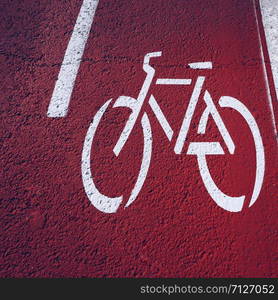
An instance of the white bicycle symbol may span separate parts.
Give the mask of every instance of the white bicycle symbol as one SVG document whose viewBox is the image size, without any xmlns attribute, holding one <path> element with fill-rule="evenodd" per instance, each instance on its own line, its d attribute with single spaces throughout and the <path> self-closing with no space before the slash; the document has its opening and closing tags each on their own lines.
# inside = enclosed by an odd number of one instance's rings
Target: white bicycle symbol
<svg viewBox="0 0 278 300">
<path fill-rule="evenodd" d="M 90 202 L 99 210 L 106 213 L 115 213 L 123 200 L 123 196 L 115 197 L 109 197 L 101 193 L 96 186 L 93 179 L 91 167 L 91 149 L 95 133 L 102 118 L 112 100 L 111 98 L 101 107 L 94 117 L 89 127 L 85 138 L 82 155 L 82 178 L 85 191 Z M 246 196 L 233 197 L 226 194 L 218 188 L 210 174 L 206 159 L 206 155 L 225 155 L 224 151 L 219 142 L 190 142 L 187 152 L 188 155 L 196 155 L 199 169 L 202 180 L 210 196 L 219 207 L 231 212 L 238 212 L 242 210 L 244 202 Z M 120 107 L 130 108 L 131 112 L 123 130 L 113 150 L 117 157 L 127 141 L 138 118 L 139 114 L 147 95 L 155 74 L 154 68 L 150 66 L 150 58 L 155 57 L 160 57 L 162 52 L 147 53 L 144 58 L 143 69 L 147 74 L 144 82 L 137 99 L 125 96 L 120 96 L 114 103 L 113 108 Z M 254 142 L 256 153 L 256 174 L 254 186 L 250 202 L 249 207 L 253 205 L 258 198 L 263 182 L 265 167 L 265 159 L 263 143 L 258 126 L 253 116 L 244 104 L 235 98 L 228 96 L 221 96 L 218 103 L 221 108 L 231 108 L 238 112 L 244 119 L 251 131 Z M 152 153 L 152 132 L 148 114 L 144 112 L 141 120 L 141 124 L 143 132 L 144 142 L 142 160 L 140 170 L 135 185 L 125 206 L 128 207 L 137 197 L 145 181 L 150 165 Z M 198 134 L 205 134 L 209 115 L 213 118 L 230 154 L 233 155 L 235 151 L 235 145 L 212 99 L 210 94 L 206 89 L 203 99 L 206 103 L 206 107 L 202 114 L 198 126 Z M 175 154 L 181 154 L 195 109 L 198 101 L 200 97 L 205 78 L 204 76 L 198 76 L 182 124 L 174 149 Z M 170 142 L 173 136 L 173 130 L 161 110 L 153 95 L 151 95 L 148 102 L 166 135 Z M 156 84 L 191 85 L 192 79 L 163 79 L 157 79 Z M 212 62 L 190 63 L 189 66 L 193 69 L 212 69 Z"/>
</svg>

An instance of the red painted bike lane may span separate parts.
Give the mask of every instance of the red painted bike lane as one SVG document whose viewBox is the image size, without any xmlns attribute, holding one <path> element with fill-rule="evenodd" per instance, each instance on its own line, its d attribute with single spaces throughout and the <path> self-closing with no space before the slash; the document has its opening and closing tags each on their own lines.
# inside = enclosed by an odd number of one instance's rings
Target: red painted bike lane
<svg viewBox="0 0 278 300">
<path fill-rule="evenodd" d="M 13 6 L 8 0 L 3 4 L 3 41 L 1 53 L 2 70 L 1 76 L 3 87 L 1 101 L 2 128 L 1 185 L 1 277 L 260 277 L 277 277 L 277 145 L 261 50 L 259 34 L 253 1 L 190 1 L 190 5 L 185 1 L 116 1 L 100 0 L 69 104 L 68 114 L 62 118 L 47 118 L 47 111 L 67 45 L 82 3 L 78 1 L 58 2 L 41 1 L 37 4 L 27 0 Z M 91 204 L 84 189 L 81 167 L 83 146 L 88 129 L 97 112 L 109 99 L 113 99 L 99 124 L 92 142 L 90 169 L 97 189 L 109 198 L 123 195 L 123 200 L 115 213 L 104 213 Z M 246 196 L 241 212 L 231 212 L 222 208 L 212 199 L 201 177 L 196 155 L 188 155 L 190 142 L 201 143 L 219 142 L 225 155 L 208 155 L 206 159 L 211 176 L 217 187 L 231 197 Z M 155 70 L 155 75 L 133 131 L 118 157 L 112 152 L 131 111 L 124 108 L 111 108 L 120 95 L 137 98 L 146 76 L 143 67 L 144 55 L 159 51 L 162 56 L 150 59 L 150 64 Z M 249 207 L 257 176 L 256 169 L 262 170 L 262 160 L 256 161 L 256 142 L 245 119 L 235 109 L 219 106 L 219 100 L 223 95 L 237 98 L 252 113 L 260 132 L 265 157 L 263 181 L 257 200 Z M 152 134 L 152 141 L 150 165 L 143 185 L 133 203 L 125 207 L 137 179 L 144 151 L 144 137 L 141 122 L 145 112 L 148 118 Z M 207 104 L 203 101 L 207 90 L 235 145 L 235 154 L 230 154 L 213 116 L 209 116 L 205 134 L 198 134 L 199 123 Z M 206 78 L 190 125 L 187 137 L 179 155 L 174 151 L 185 114 L 199 75 Z M 154 97 L 174 132 L 170 142 L 148 101 L 150 94 Z M 170 85 L 156 84 L 157 78 L 192 79 L 189 85 Z M 191 69 L 189 63 L 211 62 L 212 69 Z M 275 112 L 278 106 L 272 102 Z"/>
</svg>

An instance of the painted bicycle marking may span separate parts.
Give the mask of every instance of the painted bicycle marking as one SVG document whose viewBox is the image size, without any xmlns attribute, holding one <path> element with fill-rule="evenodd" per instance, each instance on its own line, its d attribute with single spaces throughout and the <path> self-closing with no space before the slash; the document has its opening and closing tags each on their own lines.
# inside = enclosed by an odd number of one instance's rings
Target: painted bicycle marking
<svg viewBox="0 0 278 300">
<path fill-rule="evenodd" d="M 204 100 L 206 107 L 202 114 L 198 126 L 198 134 L 205 134 L 208 120 L 211 115 L 228 149 L 229 155 L 233 155 L 236 150 L 236 146 L 217 109 L 208 90 L 205 90 L 203 99 L 200 98 L 206 77 L 202 76 L 198 76 L 195 83 L 190 79 L 158 78 L 154 84 L 167 85 L 189 85 L 194 84 L 193 92 L 190 98 L 188 107 L 185 113 L 175 146 L 174 151 L 177 155 L 181 155 L 195 110 L 197 105 L 200 100 Z M 143 69 L 147 74 L 137 98 L 121 96 L 114 102 L 112 108 L 122 107 L 129 108 L 131 112 L 122 132 L 113 150 L 115 156 L 118 156 L 126 143 L 137 121 L 144 102 L 147 101 L 150 106 L 169 141 L 171 141 L 173 136 L 173 130 L 167 120 L 153 94 L 146 100 L 147 96 L 155 74 L 155 70 L 150 64 L 150 59 L 154 57 L 160 57 L 163 52 L 153 52 L 145 54 L 143 65 Z M 84 188 L 88 198 L 93 205 L 99 210 L 106 213 L 115 213 L 119 207 L 123 200 L 123 196 L 113 197 L 109 197 L 101 193 L 96 186 L 92 175 L 91 164 L 91 150 L 96 131 L 103 116 L 112 102 L 111 98 L 101 107 L 94 117 L 89 127 L 85 138 L 82 155 L 82 176 Z M 214 181 L 209 170 L 206 159 L 206 155 L 224 155 L 225 153 L 219 142 L 190 142 L 186 155 L 196 155 L 199 170 L 202 180 L 207 191 L 216 204 L 225 210 L 232 212 L 241 212 L 246 196 L 242 195 L 237 197 L 228 195 L 219 188 Z M 263 144 L 259 128 L 253 116 L 246 106 L 236 98 L 229 96 L 221 96 L 218 103 L 221 108 L 232 108 L 241 115 L 246 122 L 252 135 L 254 142 L 256 154 L 256 176 L 249 207 L 253 205 L 258 198 L 263 182 L 265 167 L 265 157 Z M 135 201 L 143 186 L 151 163 L 152 151 L 152 130 L 148 115 L 145 111 L 140 121 L 143 132 L 144 146 L 140 170 L 134 187 L 125 206 L 126 208 Z M 212 69 L 212 62 L 198 62 L 196 63 L 190 63 L 189 67 L 193 69 Z"/>
</svg>

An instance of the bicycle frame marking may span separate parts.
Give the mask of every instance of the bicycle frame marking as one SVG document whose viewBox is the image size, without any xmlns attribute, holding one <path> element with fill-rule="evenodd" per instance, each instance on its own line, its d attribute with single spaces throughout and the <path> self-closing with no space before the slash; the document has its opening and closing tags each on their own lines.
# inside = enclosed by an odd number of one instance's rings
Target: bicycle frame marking
<svg viewBox="0 0 278 300">
<path fill-rule="evenodd" d="M 190 63 L 189 65 L 191 69 L 212 69 L 212 62 L 196 62 L 194 63 Z"/>
<path fill-rule="evenodd" d="M 190 85 L 192 81 L 191 79 L 167 79 L 161 78 L 163 79 L 157 79 L 156 84 L 161 85 Z"/>
<path fill-rule="evenodd" d="M 162 55 L 161 51 L 160 52 L 149 53 L 145 56 L 144 61 L 143 68 L 147 74 L 145 81 L 137 99 L 124 96 L 118 98 L 113 107 L 129 107 L 132 111 L 121 135 L 113 150 L 115 155 L 118 156 L 127 140 L 135 124 L 144 101 L 146 97 L 155 73 L 154 69 L 149 64 L 150 57 L 158 57 Z M 198 76 L 197 80 L 181 127 L 179 133 L 174 150 L 176 154 L 181 154 L 188 132 L 198 100 L 200 96 L 205 79 L 203 76 Z M 216 109 L 208 92 L 206 91 L 204 99 L 207 105 L 206 117 L 207 119 L 210 113 L 212 115 L 225 142 L 230 153 L 233 154 L 235 147 L 233 141 Z M 149 101 L 150 106 L 159 122 L 167 137 L 171 141 L 173 135 L 173 131 L 167 120 L 155 99 L 153 95 L 151 95 Z M 193 82 L 191 79 L 158 78 L 155 84 L 172 85 L 189 85 Z M 203 62 L 188 64 L 195 69 L 208 68 L 212 68 L 212 62 Z"/>
<path fill-rule="evenodd" d="M 190 142 L 186 154 L 191 155 L 196 155 L 198 165 L 201 177 L 208 193 L 218 206 L 230 212 L 237 212 L 241 211 L 246 197 L 243 195 L 236 197 L 230 196 L 221 191 L 214 182 L 209 170 L 206 159 L 206 155 L 224 155 L 225 153 L 219 142 Z M 90 153 L 94 136 L 102 116 L 113 99 L 109 99 L 101 108 L 97 113 L 89 127 L 85 140 L 82 155 L 82 175 L 84 187 L 87 195 L 92 204 L 100 210 L 106 213 L 115 213 L 123 200 L 122 196 L 114 198 L 105 196 L 99 192 L 93 182 L 93 178 L 90 167 Z M 122 132 L 113 150 L 115 155 L 118 156 L 126 142 L 137 120 L 143 104 L 148 94 L 149 89 L 155 74 L 155 70 L 149 64 L 151 57 L 158 57 L 162 55 L 162 51 L 145 54 L 143 68 L 147 74 L 137 99 L 125 96 L 120 96 L 111 108 L 120 107 L 130 108 L 131 112 Z M 259 129 L 254 118 L 245 105 L 235 98 L 228 96 L 222 96 L 219 101 L 220 107 L 226 107 L 234 109 L 241 115 L 248 125 L 255 143 L 256 157 L 256 175 L 254 187 L 249 207 L 253 205 L 259 195 L 263 182 L 265 167 L 264 149 Z M 141 190 L 147 175 L 151 160 L 152 146 L 152 134 L 150 122 L 147 113 L 144 112 L 141 122 L 144 139 L 143 157 L 138 177 L 134 187 L 125 206 L 126 207 L 133 203 Z M 206 107 L 201 116 L 198 127 L 198 134 L 205 134 L 209 115 L 213 119 L 227 147 L 229 154 L 233 155 L 235 151 L 235 145 L 208 91 L 205 90 L 203 97 Z M 204 85 L 205 76 L 198 76 L 182 123 L 174 149 L 175 154 L 181 154 L 183 149 L 193 116 Z M 171 141 L 173 136 L 173 130 L 167 120 L 153 95 L 150 95 L 148 103 L 153 111 L 169 141 Z M 191 85 L 192 79 L 180 79 L 160 78 L 155 82 L 159 84 L 164 84 Z M 194 69 L 212 67 L 212 63 L 206 62 L 204 63 L 191 63 Z"/>
<path fill-rule="evenodd" d="M 159 123 L 164 131 L 169 141 L 171 141 L 173 136 L 173 130 L 167 120 L 158 104 L 155 99 L 153 95 L 151 95 L 149 101 L 150 106 L 159 122 Z"/>
<path fill-rule="evenodd" d="M 200 76 L 197 80 L 190 100 L 189 103 L 188 108 L 185 114 L 178 137 L 176 143 L 174 150 L 175 154 L 181 154 L 184 143 L 188 132 L 189 128 L 196 106 L 198 100 L 202 89 L 205 78 L 205 77 Z"/>
</svg>

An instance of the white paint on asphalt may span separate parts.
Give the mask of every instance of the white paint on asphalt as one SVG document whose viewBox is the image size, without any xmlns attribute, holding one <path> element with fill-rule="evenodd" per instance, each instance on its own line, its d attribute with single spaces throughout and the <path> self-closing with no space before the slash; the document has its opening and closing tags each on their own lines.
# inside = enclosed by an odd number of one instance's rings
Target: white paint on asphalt
<svg viewBox="0 0 278 300">
<path fill-rule="evenodd" d="M 52 118 L 65 117 L 67 113 L 72 93 L 82 57 L 91 28 L 96 9 L 98 4 L 98 0 L 84 0 L 82 5 L 74 27 L 73 32 L 67 47 L 65 54 L 56 83 L 54 89 L 50 103 L 48 109 L 47 116 Z"/>
<path fill-rule="evenodd" d="M 204 83 L 205 79 L 205 77 L 201 76 L 199 76 L 197 80 L 192 94 L 189 103 L 188 108 L 186 111 L 185 117 L 184 117 L 180 131 L 174 148 L 174 152 L 177 154 L 181 154 L 187 135 L 193 115 L 194 112 Z"/>
<path fill-rule="evenodd" d="M 260 49 L 264 74 L 265 81 L 268 99 L 272 122 L 274 133 L 276 137 L 277 135 L 276 123 L 273 106 L 272 99 L 270 91 L 269 80 L 267 73 L 265 64 L 266 60 L 264 56 L 263 50 L 262 41 L 259 28 L 259 24 L 257 12 L 255 2 L 255 0 L 253 2 L 257 26 L 258 38 L 259 36 Z M 264 29 L 265 33 L 270 31 L 269 30 L 270 26 L 271 27 L 268 15 L 266 12 L 266 7 L 268 7 L 268 10 L 274 7 L 274 0 L 273 2 L 269 0 L 260 0 L 261 9 L 263 21 Z M 273 52 L 271 55 L 271 51 L 269 47 L 272 43 L 272 41 L 269 35 L 270 34 L 266 35 L 268 51 L 270 57 L 276 56 Z M 277 67 L 277 62 L 276 61 L 276 64 L 274 60 L 270 63 L 274 64 L 274 66 L 272 66 L 272 73 L 274 69 L 275 71 L 275 64 Z M 276 24 L 272 24 L 273 27 Z M 277 94 L 277 89 L 276 92 Z"/>
<path fill-rule="evenodd" d="M 117 197 L 109 197 L 101 193 L 95 186 L 90 164 L 91 158 L 91 149 L 95 133 L 101 119 L 112 99 L 110 99 L 104 104 L 96 114 L 87 132 L 84 143 L 82 155 L 82 177 L 84 188 L 89 199 L 94 206 L 101 211 L 107 213 L 115 213 L 123 200 L 123 196 Z M 221 191 L 217 186 L 210 174 L 206 159 L 206 155 L 225 155 L 224 150 L 218 142 L 194 142 L 189 144 L 187 155 L 196 155 L 201 176 L 204 184 L 209 194 L 216 203 L 225 210 L 233 212 L 237 212 L 241 210 L 244 202 L 245 196 L 235 197 L 229 196 Z M 256 153 L 256 176 L 253 193 L 250 202 L 251 207 L 258 197 L 263 183 L 265 167 L 264 147 L 258 126 L 254 118 L 245 105 L 235 98 L 228 96 L 222 96 L 219 101 L 220 107 L 232 108 L 241 114 L 247 123 L 252 134 L 254 141 Z M 113 105 L 113 108 L 122 107 L 130 108 L 132 112 L 123 130 L 119 140 L 123 135 L 124 142 L 120 142 L 122 147 L 125 143 L 137 119 L 155 73 L 154 69 L 150 66 L 149 61 L 150 57 L 156 57 L 161 55 L 161 52 L 149 53 L 145 55 L 143 67 L 147 74 L 146 78 L 140 91 L 137 99 L 125 96 L 120 96 Z M 152 131 L 148 116 L 144 112 L 141 122 L 143 131 L 144 143 L 143 154 L 141 166 L 137 180 L 125 207 L 128 207 L 137 197 L 146 179 L 151 160 L 152 146 Z M 230 154 L 234 154 L 235 150 L 235 145 L 208 91 L 206 90 L 203 97 L 207 107 L 202 114 L 198 128 L 198 132 L 202 134 L 205 133 L 209 116 L 213 118 L 224 141 Z M 198 76 L 181 127 L 174 150 L 175 154 L 181 154 L 187 135 L 192 118 L 205 80 L 205 76 Z M 153 95 L 150 95 L 149 104 L 163 129 L 170 142 L 173 136 L 173 131 Z M 116 151 L 114 146 L 114 152 L 117 157 L 120 151 Z M 136 111 L 136 117 L 132 116 Z M 126 125 L 131 121 L 132 125 Z"/>
<path fill-rule="evenodd" d="M 194 62 L 196 63 L 191 63 L 189 64 L 190 68 L 195 69 L 212 69 L 212 62 Z"/>
<path fill-rule="evenodd" d="M 160 57 L 162 54 L 161 50 L 157 52 L 148 53 L 144 56 L 143 69 L 147 75 L 136 100 L 129 101 L 129 97 L 119 97 L 116 101 L 113 107 L 126 107 L 131 109 L 132 111 L 126 124 L 113 150 L 116 156 L 118 156 L 121 150 L 125 144 L 135 124 L 140 112 L 148 92 L 155 74 L 155 70 L 150 64 L 150 59 L 156 57 Z"/>
<path fill-rule="evenodd" d="M 92 173 L 91 168 L 91 152 L 92 144 L 95 134 L 96 130 L 101 119 L 112 99 L 110 99 L 104 104 L 96 114 L 91 124 L 90 125 L 86 135 L 83 147 L 81 164 L 82 176 L 83 185 L 88 198 L 93 205 L 99 210 L 105 213 L 115 213 L 123 200 L 123 196 L 117 197 L 110 197 L 106 196 L 99 192 L 94 182 Z"/>
<path fill-rule="evenodd" d="M 142 118 L 141 120 L 142 130 L 143 128 L 144 143 L 143 156 L 139 174 L 137 180 L 129 198 L 125 206 L 126 207 L 127 207 L 133 202 L 134 202 L 138 195 L 141 190 L 147 176 L 151 160 L 152 148 L 152 133 L 151 126 L 149 120 L 149 119 L 146 113 L 144 113 Z"/>
<path fill-rule="evenodd" d="M 267 44 L 271 65 L 275 86 L 276 92 L 276 96 L 278 96 L 278 0 L 260 0 L 261 11 L 264 28 Z"/>
<path fill-rule="evenodd" d="M 177 79 L 163 78 L 159 78 L 161 79 L 157 79 L 156 84 L 161 85 L 190 85 L 192 81 L 191 79 Z"/>
<path fill-rule="evenodd" d="M 90 125 L 85 138 L 83 146 L 81 165 L 82 177 L 83 185 L 87 196 L 91 203 L 99 210 L 105 213 L 115 213 L 123 200 L 123 196 L 115 197 L 110 197 L 103 194 L 99 191 L 94 182 L 94 177 L 92 173 L 91 164 L 91 151 L 94 138 L 96 132 L 99 124 L 105 112 L 112 100 L 110 99 L 99 109 Z M 143 128 L 144 145 L 142 161 L 140 170 L 134 187 L 129 198 L 125 207 L 128 207 L 137 197 L 145 181 L 149 168 L 151 160 L 152 146 L 152 135 L 151 126 L 148 117 L 145 112 L 141 120 L 142 130 Z"/>
<path fill-rule="evenodd" d="M 249 207 L 253 205 L 257 199 L 260 193 L 264 178 L 265 168 L 265 159 L 264 148 L 260 131 L 255 119 L 245 105 L 235 98 L 227 96 L 222 96 L 219 101 L 219 105 L 222 107 L 232 108 L 236 110 L 236 111 L 240 113 L 247 123 L 252 134 L 255 146 L 256 152 L 256 177 L 253 191 L 251 199 L 249 205 Z"/>
<path fill-rule="evenodd" d="M 173 131 L 170 125 L 162 111 L 160 107 L 155 99 L 153 95 L 151 95 L 149 101 L 150 106 L 152 109 L 162 128 L 169 141 L 171 141 L 173 136 Z"/>
</svg>

